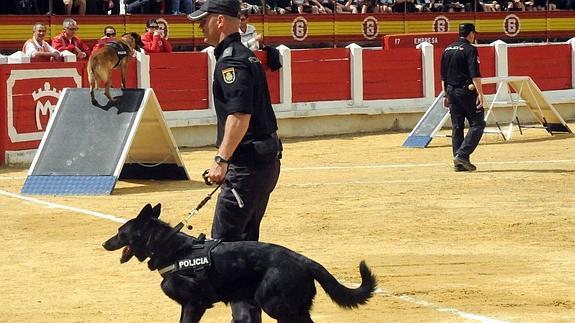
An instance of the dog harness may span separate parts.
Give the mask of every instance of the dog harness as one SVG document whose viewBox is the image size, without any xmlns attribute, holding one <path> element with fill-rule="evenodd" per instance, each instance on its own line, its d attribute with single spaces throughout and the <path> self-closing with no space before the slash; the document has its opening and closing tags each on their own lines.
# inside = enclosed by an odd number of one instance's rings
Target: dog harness
<svg viewBox="0 0 575 323">
<path fill-rule="evenodd" d="M 110 42 L 106 43 L 106 46 L 108 46 L 114 49 L 118 58 L 118 62 L 115 64 L 114 68 L 116 68 L 119 64 L 122 59 L 128 56 L 130 52 L 130 48 L 127 45 L 112 41 L 114 42 Z"/>
<path fill-rule="evenodd" d="M 212 262 L 211 257 L 211 251 L 222 241 L 217 239 L 213 240 L 208 240 L 202 239 L 192 245 L 192 252 L 185 258 L 178 259 L 170 265 L 163 268 L 158 269 L 158 273 L 164 278 L 173 273 L 181 271 L 184 272 L 191 272 L 195 275 L 204 275 L 210 267 Z"/>
</svg>

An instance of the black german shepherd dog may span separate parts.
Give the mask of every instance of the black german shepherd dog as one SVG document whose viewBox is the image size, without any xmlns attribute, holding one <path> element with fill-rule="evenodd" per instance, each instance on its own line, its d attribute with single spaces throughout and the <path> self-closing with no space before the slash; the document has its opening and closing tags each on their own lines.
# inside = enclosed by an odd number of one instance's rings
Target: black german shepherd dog
<svg viewBox="0 0 575 323">
<path fill-rule="evenodd" d="M 118 233 L 102 244 L 107 251 L 117 250 L 124 247 L 120 262 L 125 263 L 134 256 L 140 261 L 150 258 L 148 265 L 150 270 L 158 270 L 163 277 L 161 285 L 163 292 L 182 306 L 180 322 L 199 322 L 205 311 L 217 302 L 244 301 L 256 302 L 269 316 L 280 322 L 313 322 L 309 313 L 316 291 L 314 280 L 317 280 L 333 301 L 343 308 L 354 308 L 366 303 L 373 294 L 377 284 L 374 276 L 363 260 L 359 266 L 362 281 L 360 286 L 355 289 L 348 288 L 339 283 L 322 265 L 293 251 L 281 246 L 253 241 L 221 242 L 217 240 L 207 240 L 203 237 L 195 238 L 178 231 L 159 219 L 161 207 L 159 203 L 154 208 L 148 203 L 135 219 L 130 220 L 119 228 Z"/>
</svg>

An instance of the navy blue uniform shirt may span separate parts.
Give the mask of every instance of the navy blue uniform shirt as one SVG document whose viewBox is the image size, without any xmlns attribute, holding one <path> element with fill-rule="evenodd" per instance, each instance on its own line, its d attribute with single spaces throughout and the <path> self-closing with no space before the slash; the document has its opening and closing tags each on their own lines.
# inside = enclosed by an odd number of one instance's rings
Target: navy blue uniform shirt
<svg viewBox="0 0 575 323">
<path fill-rule="evenodd" d="M 238 147 L 256 140 L 265 139 L 277 130 L 277 121 L 272 107 L 264 68 L 252 51 L 242 44 L 239 33 L 234 33 L 225 38 L 213 51 L 217 60 L 214 74 L 213 91 L 215 107 L 218 123 L 216 146 L 220 146 L 224 133 L 226 119 L 228 115 L 237 112 L 251 114 L 250 124 L 246 134 Z"/>
<path fill-rule="evenodd" d="M 441 60 L 441 78 L 445 85 L 450 85 L 458 87 L 472 83 L 472 78 L 481 77 L 479 66 L 479 60 L 477 48 L 470 44 L 468 40 L 464 38 L 461 38 L 448 46 L 443 52 Z"/>
</svg>

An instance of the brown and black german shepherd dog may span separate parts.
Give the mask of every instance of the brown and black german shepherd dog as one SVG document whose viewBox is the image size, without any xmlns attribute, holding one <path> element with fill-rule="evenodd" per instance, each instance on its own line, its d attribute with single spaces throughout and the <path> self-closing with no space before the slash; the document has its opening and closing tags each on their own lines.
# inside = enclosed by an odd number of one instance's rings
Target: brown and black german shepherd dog
<svg viewBox="0 0 575 323">
<path fill-rule="evenodd" d="M 366 303 L 372 297 L 377 285 L 376 279 L 363 260 L 360 264 L 359 269 L 362 281 L 360 286 L 354 289 L 343 286 L 321 264 L 282 246 L 254 241 L 223 242 L 192 237 L 174 228 L 159 219 L 161 207 L 159 203 L 154 207 L 147 203 L 136 218 L 130 220 L 118 229 L 118 233 L 102 244 L 105 249 L 111 251 L 123 248 L 120 263 L 128 262 L 134 255 L 140 262 L 149 258 L 148 265 L 150 270 L 157 270 L 164 277 L 161 286 L 165 294 L 181 305 L 180 322 L 199 322 L 205 311 L 218 302 L 246 301 L 255 304 L 271 317 L 280 322 L 290 322 L 305 323 L 313 322 L 309 312 L 316 293 L 315 280 L 319 283 L 333 301 L 343 308 L 352 309 Z"/>
<path fill-rule="evenodd" d="M 138 33 L 124 33 L 121 38 L 112 42 L 108 43 L 102 48 L 98 50 L 89 57 L 87 67 L 87 71 L 90 84 L 90 90 L 91 100 L 93 104 L 97 105 L 98 103 L 94 96 L 94 89 L 98 87 L 100 83 L 105 84 L 105 94 L 109 101 L 114 102 L 115 100 L 110 94 L 110 89 L 112 81 L 112 70 L 120 66 L 121 73 L 121 82 L 122 88 L 126 88 L 126 73 L 128 58 L 135 55 L 135 50 L 144 46 Z"/>
</svg>

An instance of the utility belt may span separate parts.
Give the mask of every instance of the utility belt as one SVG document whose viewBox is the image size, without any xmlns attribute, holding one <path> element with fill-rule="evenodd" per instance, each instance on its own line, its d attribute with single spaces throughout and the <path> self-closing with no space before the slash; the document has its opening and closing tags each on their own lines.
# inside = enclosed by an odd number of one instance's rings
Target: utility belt
<svg viewBox="0 0 575 323">
<path fill-rule="evenodd" d="M 281 140 L 275 132 L 262 139 L 256 139 L 240 144 L 236 150 L 232 159 L 232 161 L 241 159 L 243 157 L 247 157 L 254 160 L 257 163 L 265 163 L 270 162 L 276 159 L 281 159 L 283 148 Z"/>
<path fill-rule="evenodd" d="M 465 89 L 472 92 L 476 92 L 476 88 L 473 82 L 469 82 L 461 85 L 454 85 L 448 84 L 448 87 L 457 88 Z"/>
</svg>

